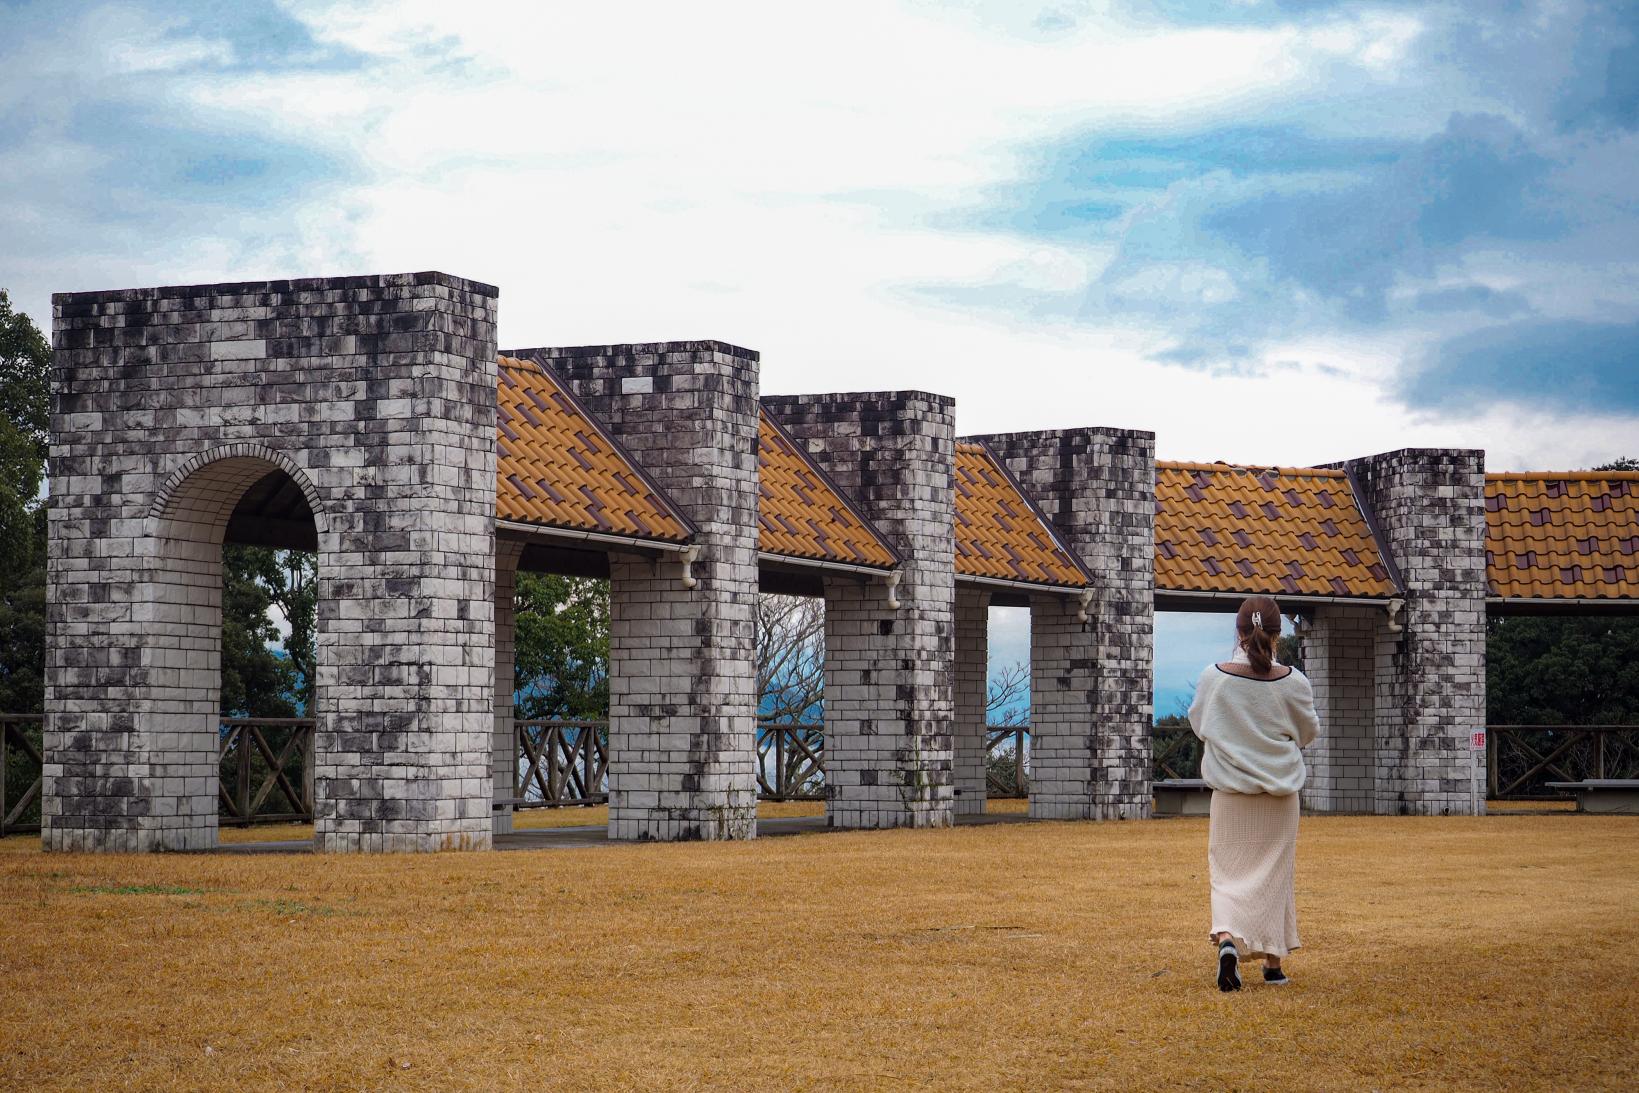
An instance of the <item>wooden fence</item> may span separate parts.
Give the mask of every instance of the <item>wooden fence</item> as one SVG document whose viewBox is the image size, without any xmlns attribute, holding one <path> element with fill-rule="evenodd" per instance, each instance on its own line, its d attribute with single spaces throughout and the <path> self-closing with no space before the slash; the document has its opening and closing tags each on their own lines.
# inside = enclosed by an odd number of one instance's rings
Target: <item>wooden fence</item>
<svg viewBox="0 0 1639 1093">
<path fill-rule="evenodd" d="M 40 831 L 40 804 L 42 783 L 43 715 L 0 714 L 0 835 Z"/>
<path fill-rule="evenodd" d="M 223 718 L 220 724 L 219 776 L 219 822 L 224 825 L 247 827 L 254 824 L 312 822 L 314 806 L 315 721 L 301 718 Z"/>
<path fill-rule="evenodd" d="M 517 776 L 512 797 L 514 808 L 531 808 L 597 804 L 607 801 L 608 721 L 520 720 L 514 723 L 518 753 L 513 766 Z"/>
<path fill-rule="evenodd" d="M 1487 727 L 1486 745 L 1489 800 L 1531 800 L 1562 799 L 1566 794 L 1548 788 L 1546 782 L 1639 778 L 1639 725 L 1546 726 L 1542 725 L 1496 725 Z"/>
<path fill-rule="evenodd" d="M 314 801 L 315 722 L 299 718 L 228 718 L 221 721 L 219 805 L 224 825 L 312 821 Z M 1639 778 L 1639 725 L 1554 726 L 1490 725 L 1487 735 L 1488 798 L 1495 800 L 1563 799 L 1565 795 L 1548 789 L 1545 783 L 1593 778 Z M 595 804 L 606 801 L 609 742 L 607 721 L 515 721 L 518 751 L 513 801 L 520 808 Z M 760 722 L 756 734 L 759 797 L 771 801 L 823 799 L 824 724 Z M 43 717 L 0 713 L 0 835 L 40 831 Z M 991 797 L 1025 797 L 1029 788 L 1030 731 L 1027 725 L 989 726 L 986 737 L 987 789 Z M 1199 777 L 1200 744 L 1187 726 L 1154 729 L 1152 771 L 1155 779 Z"/>
<path fill-rule="evenodd" d="M 772 801 L 823 800 L 823 758 L 824 736 L 822 723 L 784 723 L 764 721 L 758 723 L 756 738 L 759 798 Z"/>
</svg>

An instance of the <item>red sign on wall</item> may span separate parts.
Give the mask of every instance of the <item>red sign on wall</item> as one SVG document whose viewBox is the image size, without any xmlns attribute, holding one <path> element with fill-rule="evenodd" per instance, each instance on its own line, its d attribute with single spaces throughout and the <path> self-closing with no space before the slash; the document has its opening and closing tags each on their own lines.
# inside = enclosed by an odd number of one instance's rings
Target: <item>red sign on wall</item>
<svg viewBox="0 0 1639 1093">
<path fill-rule="evenodd" d="M 1471 733 L 1471 748 L 1477 750 L 1486 748 L 1486 730 L 1476 730 Z"/>
</svg>

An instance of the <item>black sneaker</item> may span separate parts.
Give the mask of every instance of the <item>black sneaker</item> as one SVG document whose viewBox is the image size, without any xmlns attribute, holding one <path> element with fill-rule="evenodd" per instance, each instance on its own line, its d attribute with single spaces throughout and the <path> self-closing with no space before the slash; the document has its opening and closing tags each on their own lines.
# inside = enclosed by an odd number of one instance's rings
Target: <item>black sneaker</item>
<svg viewBox="0 0 1639 1093">
<path fill-rule="evenodd" d="M 1290 981 L 1282 969 L 1265 967 L 1262 969 L 1264 982 L 1269 985 L 1276 985 L 1278 986 L 1287 985 Z"/>
<path fill-rule="evenodd" d="M 1238 954 L 1233 942 L 1227 940 L 1220 943 L 1219 948 L 1217 984 L 1221 992 L 1238 991 L 1242 989 L 1242 982 L 1238 970 Z"/>
</svg>

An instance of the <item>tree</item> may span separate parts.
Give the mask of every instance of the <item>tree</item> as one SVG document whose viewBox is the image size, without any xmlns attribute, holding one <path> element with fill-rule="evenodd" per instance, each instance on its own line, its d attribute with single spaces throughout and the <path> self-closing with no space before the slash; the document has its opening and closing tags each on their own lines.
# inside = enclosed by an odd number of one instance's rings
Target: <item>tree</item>
<svg viewBox="0 0 1639 1093">
<path fill-rule="evenodd" d="M 524 719 L 598 720 L 608 717 L 609 589 L 607 580 L 521 572 L 517 575 L 514 680 L 517 709 Z"/>
<path fill-rule="evenodd" d="M 316 587 L 315 559 L 311 553 L 254 546 L 230 545 L 224 547 L 221 710 L 225 716 L 258 717 L 289 717 L 311 712 L 315 671 Z M 286 622 L 289 633 L 282 640 L 271 613 L 276 611 Z"/>
<path fill-rule="evenodd" d="M 45 478 L 49 419 L 50 345 L 28 316 L 13 310 L 8 293 L 0 289 L 0 712 L 36 713 L 43 711 L 47 515 L 40 495 Z"/>
</svg>

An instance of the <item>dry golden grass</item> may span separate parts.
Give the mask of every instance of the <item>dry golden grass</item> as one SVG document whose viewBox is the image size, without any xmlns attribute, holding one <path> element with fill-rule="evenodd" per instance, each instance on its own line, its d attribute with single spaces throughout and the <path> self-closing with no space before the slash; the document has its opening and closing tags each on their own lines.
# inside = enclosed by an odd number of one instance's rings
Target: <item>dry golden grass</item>
<svg viewBox="0 0 1639 1093">
<path fill-rule="evenodd" d="M 804 836 L 737 844 L 634 845 L 575 850 L 409 857 L 222 856 L 62 857 L 21 850 L 0 858 L 0 1086 L 804 1088 L 995 1087 L 1622 1088 L 1638 1063 L 1639 821 L 1622 817 L 1521 816 L 1496 818 L 1305 818 L 1300 843 L 1299 907 L 1307 948 L 1289 961 L 1295 985 L 1221 996 L 1210 984 L 1204 820 L 1022 825 Z"/>
</svg>

